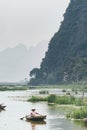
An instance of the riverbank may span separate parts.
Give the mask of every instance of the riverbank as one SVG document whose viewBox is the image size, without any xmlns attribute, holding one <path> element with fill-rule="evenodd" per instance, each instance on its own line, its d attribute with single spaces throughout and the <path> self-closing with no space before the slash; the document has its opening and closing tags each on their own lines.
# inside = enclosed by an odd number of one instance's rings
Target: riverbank
<svg viewBox="0 0 87 130">
<path fill-rule="evenodd" d="M 33 96 L 29 99 L 28 100 L 29 102 L 33 102 L 44 101 L 48 103 L 49 104 L 56 104 L 61 106 L 61 105 L 65 107 L 66 106 L 71 107 L 71 109 L 69 109 L 66 115 L 67 118 L 72 118 L 70 119 L 74 118 L 72 119 L 84 120 L 84 118 L 87 118 L 87 98 L 77 97 L 76 97 L 69 95 L 60 96 L 53 94 L 50 95 L 41 97 L 40 95 L 38 96 Z M 73 105 L 75 107 L 72 107 Z M 71 104 L 72 106 L 70 106 Z"/>
<path fill-rule="evenodd" d="M 15 85 L 17 86 L 13 85 L 0 85 L 0 91 L 11 91 L 24 90 L 28 90 L 30 88 L 27 86 L 19 86 Z"/>
<path fill-rule="evenodd" d="M 18 99 L 15 100 L 15 97 L 19 98 L 20 97 L 25 98 L 25 96 L 29 98 L 29 96 L 36 94 L 37 94 L 37 92 L 35 93 L 35 90 L 30 90 L 28 91 L 6 91 L 0 92 L 0 101 L 2 101 L 7 106 L 5 111 L 2 111 L 0 114 L 0 130 L 18 130 L 26 129 L 27 130 L 33 130 L 33 128 L 34 124 L 31 123 L 24 120 L 20 120 L 20 117 L 22 117 L 26 115 L 30 112 L 32 108 L 36 108 L 37 112 L 41 113 L 42 114 L 46 114 L 47 116 L 46 120 L 46 124 L 35 124 L 35 130 L 56 130 L 60 129 L 65 130 L 72 130 L 76 129 L 81 130 L 86 130 L 87 128 L 81 125 L 82 124 L 77 124 L 70 120 L 65 117 L 66 113 L 69 109 L 68 107 L 68 109 L 58 105 L 52 105 L 45 102 L 35 102 L 35 103 L 19 100 L 21 99 L 16 100 Z M 12 125 L 9 125 L 10 124 Z"/>
<path fill-rule="evenodd" d="M 6 84 L 4 85 L 0 85 L 0 91 L 15 90 L 26 90 L 37 89 L 42 90 L 49 89 L 47 90 L 52 89 L 61 89 L 65 91 L 68 89 L 70 89 L 75 92 L 79 91 L 83 91 L 83 89 L 86 93 L 87 91 L 87 83 L 83 82 L 79 82 L 77 83 L 70 83 L 68 84 L 64 83 L 56 85 L 44 85 L 36 86 L 22 85 L 18 84 L 20 85 L 13 84 L 13 85 L 8 84 L 10 85 Z"/>
<path fill-rule="evenodd" d="M 23 96 L 21 96 L 11 97 L 14 98 L 16 100 L 32 102 L 44 101 L 48 103 L 49 104 L 53 104 L 62 105 L 60 106 L 66 105 L 68 107 L 70 105 L 77 106 L 75 107 L 79 106 L 79 109 L 78 110 L 73 109 L 73 114 L 71 115 L 67 114 L 67 117 L 73 118 L 77 119 L 78 116 L 78 119 L 86 118 L 87 116 L 86 112 L 84 112 L 82 108 L 80 111 L 80 108 L 85 107 L 87 106 L 87 92 L 86 94 L 87 88 L 87 84 L 83 84 L 81 83 L 77 84 L 73 83 L 74 84 L 62 84 L 58 85 L 44 86 L 13 86 L 15 85 L 11 86 L 0 86 L 0 91 L 14 91 L 18 90 L 16 91 L 25 90 L 26 92 L 27 93 Z M 30 91 L 32 91 L 32 94 L 30 94 Z M 87 111 L 86 107 L 85 110 L 86 111 Z M 70 113 L 72 113 L 71 111 Z"/>
</svg>

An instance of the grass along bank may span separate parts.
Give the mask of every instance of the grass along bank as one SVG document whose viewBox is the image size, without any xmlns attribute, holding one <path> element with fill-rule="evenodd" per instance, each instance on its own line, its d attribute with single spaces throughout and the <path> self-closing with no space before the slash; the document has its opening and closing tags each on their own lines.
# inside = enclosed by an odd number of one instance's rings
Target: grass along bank
<svg viewBox="0 0 87 130">
<path fill-rule="evenodd" d="M 8 85 L 4 86 L 0 85 L 0 91 L 9 91 L 22 90 L 28 90 L 28 86 L 19 86 L 15 85 L 17 86 L 13 85 Z"/>
<path fill-rule="evenodd" d="M 83 98 L 78 98 L 73 96 L 67 95 L 62 96 L 58 96 L 54 94 L 50 94 L 52 95 L 44 96 L 45 97 L 39 96 L 33 96 L 27 101 L 36 102 L 41 101 L 45 101 L 49 103 L 47 104 L 52 103 L 60 105 L 67 105 L 65 106 L 70 105 L 77 106 L 74 108 L 73 106 L 70 110 L 69 108 L 69 112 L 66 114 L 67 118 L 72 118 L 78 120 L 84 120 L 82 119 L 87 118 L 87 98 L 81 99 Z M 80 107 L 77 107 L 78 106 Z"/>
<path fill-rule="evenodd" d="M 63 105 L 70 105 L 68 104 L 72 105 L 81 106 L 85 106 L 87 104 L 86 101 L 87 103 L 87 98 L 84 99 L 75 97 L 70 95 L 58 96 L 54 94 L 50 94 L 52 95 L 44 96 L 33 96 L 29 99 L 27 100 L 33 102 L 41 101 L 45 101 L 49 103 L 53 103 Z"/>
<path fill-rule="evenodd" d="M 67 113 L 67 118 L 82 119 L 87 118 L 87 106 L 77 109 L 74 108 L 70 113 Z"/>
</svg>

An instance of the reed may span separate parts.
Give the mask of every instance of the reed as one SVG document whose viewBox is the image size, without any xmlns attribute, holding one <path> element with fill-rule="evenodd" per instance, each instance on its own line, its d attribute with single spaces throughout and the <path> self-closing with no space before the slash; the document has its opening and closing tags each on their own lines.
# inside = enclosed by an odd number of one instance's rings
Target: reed
<svg viewBox="0 0 87 130">
<path fill-rule="evenodd" d="M 30 101 L 33 102 L 42 101 L 47 101 L 47 98 L 45 97 L 36 96 L 32 96 L 31 98 L 26 101 Z"/>
<path fill-rule="evenodd" d="M 67 114 L 67 117 L 77 119 L 82 119 L 87 118 L 87 107 L 85 107 L 78 109 L 74 109 L 72 112 Z"/>
</svg>

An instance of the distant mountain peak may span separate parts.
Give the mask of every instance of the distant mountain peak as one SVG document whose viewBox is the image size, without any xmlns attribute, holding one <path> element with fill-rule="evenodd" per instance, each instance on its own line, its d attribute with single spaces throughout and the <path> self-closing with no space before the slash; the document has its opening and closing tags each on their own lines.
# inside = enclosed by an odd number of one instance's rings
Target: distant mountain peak
<svg viewBox="0 0 87 130">
<path fill-rule="evenodd" d="M 31 48 L 33 49 L 27 49 L 27 48 L 24 44 L 20 43 L 18 44 L 17 45 L 13 47 L 9 47 L 0 52 L 0 82 L 9 82 L 7 81 L 11 82 L 15 82 L 17 81 L 24 80 L 26 76 L 28 79 L 29 77 L 29 71 L 34 67 L 38 67 L 40 64 L 41 60 L 44 56 L 45 55 L 45 51 L 47 51 L 46 45 L 47 43 L 45 44 L 44 42 L 44 47 L 41 42 L 40 46 L 42 47 L 37 47 L 38 45 L 34 47 Z"/>
<path fill-rule="evenodd" d="M 17 44 L 14 48 L 24 49 L 28 49 L 27 48 L 24 44 L 21 43 Z"/>
</svg>

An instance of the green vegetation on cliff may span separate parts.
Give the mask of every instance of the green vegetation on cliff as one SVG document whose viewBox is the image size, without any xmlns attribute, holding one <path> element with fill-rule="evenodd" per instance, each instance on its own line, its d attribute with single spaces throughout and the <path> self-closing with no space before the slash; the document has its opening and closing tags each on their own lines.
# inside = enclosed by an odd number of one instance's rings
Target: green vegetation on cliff
<svg viewBox="0 0 87 130">
<path fill-rule="evenodd" d="M 58 32 L 56 32 L 50 41 L 49 45 L 48 50 L 45 55 L 45 58 L 42 59 L 42 62 L 39 69 L 38 68 L 34 68 L 30 73 L 31 78 L 29 84 L 35 85 L 42 84 L 56 84 L 64 82 L 75 82 L 85 80 L 87 79 L 87 0 L 71 0 L 69 5 L 64 15 L 64 19 L 62 23 Z"/>
</svg>

